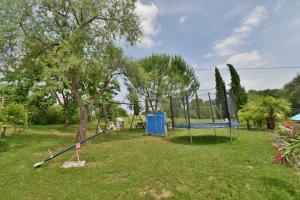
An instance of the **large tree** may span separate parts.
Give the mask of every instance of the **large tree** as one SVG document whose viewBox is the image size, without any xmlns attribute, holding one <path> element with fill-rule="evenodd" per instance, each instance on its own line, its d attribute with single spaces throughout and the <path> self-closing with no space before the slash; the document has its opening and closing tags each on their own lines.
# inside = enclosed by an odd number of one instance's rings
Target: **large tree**
<svg viewBox="0 0 300 200">
<path fill-rule="evenodd" d="M 284 90 L 286 94 L 287 97 L 291 103 L 292 108 L 293 112 L 295 112 L 299 113 L 300 111 L 300 75 L 297 75 L 292 81 L 288 83 L 284 86 Z"/>
<path fill-rule="evenodd" d="M 215 81 L 216 87 L 215 85 L 216 93 L 216 103 L 222 113 L 223 116 L 219 116 L 221 117 L 223 117 L 225 116 L 226 108 L 225 93 L 224 94 L 225 82 L 223 80 L 218 68 L 216 66 L 215 69 Z"/>
<path fill-rule="evenodd" d="M 233 65 L 229 64 L 227 64 L 228 67 L 230 72 L 231 78 L 231 87 L 237 108 L 239 111 L 247 102 L 247 94 L 244 87 L 241 86 L 239 74 L 238 74 Z"/>
<path fill-rule="evenodd" d="M 181 93 L 181 95 L 185 92 L 189 92 L 196 91 L 199 86 L 199 83 L 195 74 L 192 68 L 179 56 L 171 56 L 164 54 L 153 54 L 152 56 L 146 57 L 131 64 L 130 67 L 126 68 L 125 74 L 128 78 L 129 82 L 137 91 L 144 99 L 147 99 L 148 105 L 152 112 L 161 111 L 169 100 L 169 96 Z"/>
<path fill-rule="evenodd" d="M 80 114 L 79 130 L 77 136 L 80 136 L 79 131 L 85 135 L 87 128 L 87 120 L 97 98 L 103 94 L 109 86 L 118 72 L 118 68 L 122 65 L 122 52 L 113 44 L 116 39 L 123 38 L 133 45 L 141 35 L 138 18 L 135 12 L 135 0 L 84 0 L 80 1 L 68 0 L 64 1 L 58 0 L 25 0 L 23 1 L 7 1 L 0 6 L 6 11 L 0 11 L 0 17 L 2 22 L 0 44 L 5 44 L 2 48 L 5 52 L 0 54 L 3 59 L 1 65 L 8 71 L 42 70 L 41 75 L 37 81 L 44 82 L 56 81 L 58 83 L 64 84 L 65 89 L 70 90 L 75 100 L 79 106 Z"/>
</svg>

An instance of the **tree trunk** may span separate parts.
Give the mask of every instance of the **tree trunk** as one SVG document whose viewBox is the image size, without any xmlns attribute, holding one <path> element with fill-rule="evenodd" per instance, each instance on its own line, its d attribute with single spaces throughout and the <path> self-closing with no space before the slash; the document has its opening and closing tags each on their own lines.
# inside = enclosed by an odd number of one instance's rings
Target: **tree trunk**
<svg viewBox="0 0 300 200">
<path fill-rule="evenodd" d="M 66 118 L 64 124 L 64 125 L 66 128 L 69 124 L 69 120 L 70 119 Z"/>
<path fill-rule="evenodd" d="M 85 138 L 87 129 L 88 127 L 88 112 L 86 108 L 85 109 L 85 105 L 84 107 L 80 107 L 80 116 L 79 129 L 77 133 L 77 138 L 76 136 L 77 141 L 80 139 Z"/>
<path fill-rule="evenodd" d="M 249 120 L 246 120 L 247 126 L 247 130 L 250 130 L 250 124 Z"/>
<path fill-rule="evenodd" d="M 78 103 L 80 112 L 80 117 L 79 128 L 76 137 L 76 141 L 78 141 L 83 138 L 85 138 L 87 129 L 88 127 L 88 110 L 78 90 L 77 85 L 77 75 L 75 71 L 72 71 L 71 74 L 71 89 L 72 95 L 73 95 L 76 102 Z"/>
<path fill-rule="evenodd" d="M 272 132 L 274 130 L 276 126 L 275 117 L 275 111 L 273 107 L 271 107 L 269 111 L 269 116 L 267 124 L 268 130 L 269 128 Z"/>
</svg>

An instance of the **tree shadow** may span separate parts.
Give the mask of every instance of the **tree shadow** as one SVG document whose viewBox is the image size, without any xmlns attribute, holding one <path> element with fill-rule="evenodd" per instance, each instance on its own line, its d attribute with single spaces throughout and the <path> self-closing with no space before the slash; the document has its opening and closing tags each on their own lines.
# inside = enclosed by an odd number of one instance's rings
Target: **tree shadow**
<svg viewBox="0 0 300 200">
<path fill-rule="evenodd" d="M 7 140 L 2 139 L 4 140 L 0 140 L 0 153 L 6 152 L 7 151 L 9 147 L 6 141 Z"/>
<path fill-rule="evenodd" d="M 196 135 L 198 136 L 193 136 L 192 139 L 193 145 L 209 145 L 214 144 L 229 143 L 231 142 L 230 137 L 226 136 L 222 136 L 206 135 Z M 170 139 L 171 142 L 179 144 L 190 144 L 190 137 L 186 136 L 178 136 Z M 231 140 L 235 140 L 234 138 Z"/>
<path fill-rule="evenodd" d="M 291 184 L 283 180 L 276 178 L 264 176 L 262 178 L 261 176 L 261 181 L 268 187 L 275 188 L 279 190 L 284 190 L 288 192 L 291 196 L 296 196 L 300 198 L 300 192 L 296 190 L 296 188 Z"/>
</svg>

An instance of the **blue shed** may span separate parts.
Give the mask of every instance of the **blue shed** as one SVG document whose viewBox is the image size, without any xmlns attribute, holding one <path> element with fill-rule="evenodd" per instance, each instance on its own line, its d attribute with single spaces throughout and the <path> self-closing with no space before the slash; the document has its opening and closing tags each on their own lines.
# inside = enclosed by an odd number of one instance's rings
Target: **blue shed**
<svg viewBox="0 0 300 200">
<path fill-rule="evenodd" d="M 167 135 L 166 120 L 166 113 L 164 112 L 159 112 L 155 113 L 147 114 L 147 121 L 146 132 L 148 135 L 155 134 L 161 136 L 165 136 Z"/>
</svg>

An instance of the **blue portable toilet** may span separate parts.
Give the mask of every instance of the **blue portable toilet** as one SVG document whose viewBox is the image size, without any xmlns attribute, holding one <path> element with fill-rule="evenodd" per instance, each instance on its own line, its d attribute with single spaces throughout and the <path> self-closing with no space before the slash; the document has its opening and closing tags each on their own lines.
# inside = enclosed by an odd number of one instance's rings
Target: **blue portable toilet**
<svg viewBox="0 0 300 200">
<path fill-rule="evenodd" d="M 147 121 L 146 132 L 148 135 L 155 134 L 161 136 L 165 136 L 167 135 L 166 120 L 166 113 L 164 112 L 159 112 L 155 113 L 147 114 Z"/>
</svg>

